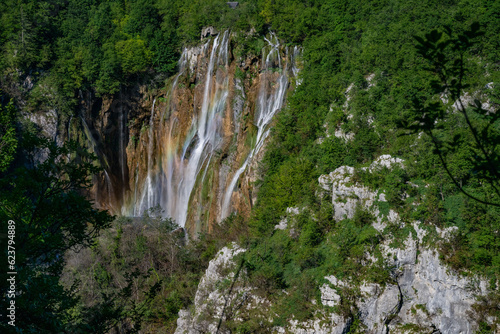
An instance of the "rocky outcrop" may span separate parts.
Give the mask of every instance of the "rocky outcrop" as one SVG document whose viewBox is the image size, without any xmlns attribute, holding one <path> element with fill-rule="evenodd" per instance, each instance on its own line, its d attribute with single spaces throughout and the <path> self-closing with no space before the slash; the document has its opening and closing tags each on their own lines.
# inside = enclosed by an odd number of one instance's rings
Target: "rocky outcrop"
<svg viewBox="0 0 500 334">
<path fill-rule="evenodd" d="M 406 243 L 409 247 L 398 252 L 397 259 L 393 263 L 394 281 L 384 286 L 372 283 L 363 284 L 359 288 L 360 294 L 355 306 L 359 309 L 358 317 L 363 326 L 363 333 L 450 333 L 473 333 L 479 328 L 471 311 L 477 295 L 487 294 L 485 283 L 463 278 L 452 273 L 440 263 L 437 253 L 431 250 L 417 248 L 417 242 L 410 236 Z M 177 333 L 215 333 L 218 322 L 223 316 L 224 305 L 231 304 L 232 319 L 246 319 L 245 314 L 252 308 L 269 306 L 268 302 L 252 295 L 252 289 L 240 287 L 231 291 L 226 287 L 233 277 L 236 266 L 231 257 L 243 251 L 235 246 L 233 251 L 224 248 L 212 262 L 199 286 L 194 305 L 191 311 L 182 310 L 179 314 Z M 304 322 L 291 320 L 286 327 L 272 329 L 279 333 L 339 333 L 347 333 L 352 319 L 327 311 L 317 313 L 317 318 Z M 319 301 L 323 306 L 334 307 L 341 302 L 337 289 L 348 286 L 348 282 L 341 281 L 332 276 L 327 276 L 329 283 L 320 287 L 321 297 Z M 242 304 L 238 310 L 233 309 L 235 304 Z M 231 274 L 220 275 L 225 271 Z"/>
<path fill-rule="evenodd" d="M 203 39 L 211 36 L 215 36 L 220 33 L 218 31 L 218 30 L 211 26 L 210 26 L 202 29 L 201 34 L 201 39 Z"/>
<path fill-rule="evenodd" d="M 438 253 L 428 246 L 422 246 L 426 232 L 420 228 L 420 222 L 413 222 L 414 233 L 407 238 L 401 248 L 393 248 L 388 245 L 393 241 L 387 239 L 382 246 L 385 262 L 392 270 L 393 282 L 383 287 L 376 284 L 365 284 L 360 287 L 362 299 L 357 302 L 360 319 L 365 326 L 367 333 L 410 332 L 415 329 L 420 332 L 463 333 L 472 333 L 479 328 L 470 314 L 477 295 L 487 295 L 486 283 L 477 279 L 470 280 L 453 273 L 440 262 Z M 366 187 L 352 182 L 353 167 L 342 166 L 328 175 L 323 175 L 319 179 L 320 186 L 331 193 L 336 219 L 352 218 L 356 209 L 360 205 L 374 214 L 377 219 L 371 224 L 379 231 L 383 231 L 387 222 L 402 224 L 398 214 L 391 209 L 387 215 L 382 215 L 375 202 L 385 202 L 385 193 L 372 191 Z M 383 154 L 368 167 L 362 169 L 371 173 L 381 168 L 391 168 L 396 164 L 402 166 L 403 160 Z M 438 231 L 444 239 L 452 228 L 447 231 Z M 334 283 L 337 288 L 346 283 Z"/>
<path fill-rule="evenodd" d="M 438 253 L 423 240 L 428 232 L 417 221 L 410 224 L 412 229 L 400 248 L 391 246 L 392 240 L 385 240 L 380 247 L 386 267 L 390 269 L 390 279 L 383 285 L 366 281 L 357 287 L 347 280 L 341 280 L 332 275 L 325 277 L 326 283 L 317 286 L 321 295 L 316 302 L 317 310 L 313 319 L 300 322 L 291 318 L 286 326 L 269 328 L 269 332 L 284 333 L 348 333 L 353 323 L 353 317 L 334 312 L 341 304 L 343 290 L 358 291 L 352 307 L 362 332 L 375 334 L 396 333 L 474 333 L 479 327 L 472 307 L 476 302 L 478 296 L 488 294 L 487 284 L 478 277 L 461 277 L 441 263 Z M 227 320 L 222 315 L 226 304 L 239 304 L 238 308 L 231 308 L 231 321 L 244 323 L 252 310 L 259 309 L 261 317 L 271 323 L 273 316 L 268 300 L 254 296 L 252 286 L 245 286 L 245 272 L 239 270 L 232 256 L 245 251 L 233 244 L 232 249 L 224 248 L 212 262 L 199 287 L 192 310 L 180 312 L 177 333 L 214 333 L 215 324 Z M 327 175 L 323 175 L 319 180 L 322 189 L 332 194 L 336 219 L 353 218 L 355 208 L 361 206 L 375 214 L 373 225 L 378 231 L 383 231 L 387 222 L 403 224 L 395 211 L 385 215 L 378 210 L 376 202 L 385 200 L 383 192 L 375 192 L 351 180 L 355 169 L 344 166 Z M 388 156 L 382 156 L 364 170 L 369 172 L 382 168 L 390 168 L 396 164 L 403 164 L 402 160 Z M 276 230 L 289 230 L 292 234 L 293 224 L 288 223 L 302 211 L 298 208 L 289 208 L 285 218 L 276 226 Z M 446 238 L 454 229 L 437 230 L 441 238 Z M 228 280 L 236 282 L 230 290 L 224 282 Z M 368 253 L 366 259 L 367 263 L 374 260 Z M 219 326 L 219 333 L 226 333 L 223 328 Z M 214 312 L 207 311 L 209 304 Z M 234 279 L 236 271 L 239 278 Z"/>
<path fill-rule="evenodd" d="M 210 263 L 203 277 L 200 282 L 196 293 L 193 307 L 189 310 L 180 310 L 177 322 L 176 334 L 194 334 L 224 332 L 221 328 L 221 323 L 229 320 L 233 320 L 242 309 L 246 311 L 268 305 L 266 301 L 251 294 L 251 288 L 245 286 L 244 281 L 241 277 L 245 275 L 242 271 L 241 264 L 235 261 L 235 257 L 239 254 L 245 251 L 233 243 L 230 247 L 224 247 Z"/>
<path fill-rule="evenodd" d="M 372 224 L 377 230 L 381 231 L 384 226 L 381 222 L 385 218 L 394 223 L 398 218 L 396 213 L 392 209 L 384 218 L 375 204 L 377 202 L 386 202 L 385 195 L 383 192 L 376 192 L 372 191 L 365 186 L 357 184 L 353 184 L 352 179 L 354 172 L 354 168 L 347 166 L 341 166 L 331 173 L 327 175 L 320 176 L 318 181 L 321 188 L 332 195 L 332 201 L 334 208 L 334 219 L 339 220 L 347 218 L 353 218 L 355 211 L 359 205 L 371 211 L 378 219 Z M 401 165 L 402 160 L 398 158 L 393 158 L 389 155 L 382 155 L 372 163 L 369 167 L 361 168 L 361 170 L 368 171 L 374 171 L 383 168 L 390 168 L 393 164 L 397 164 Z"/>
<path fill-rule="evenodd" d="M 23 116 L 24 118 L 28 119 L 41 129 L 43 135 L 59 143 L 61 143 L 60 137 L 58 132 L 59 124 L 59 118 L 56 109 L 52 109 L 46 112 L 28 113 L 24 113 Z"/>
<path fill-rule="evenodd" d="M 230 8 L 235 9 L 237 6 L 238 8 L 239 2 L 226 2 L 226 3 Z"/>
<path fill-rule="evenodd" d="M 411 234 L 405 242 L 404 248 L 396 249 L 386 246 L 385 257 L 388 265 L 392 266 L 393 282 L 389 282 L 385 287 L 372 283 L 367 283 L 360 286 L 361 297 L 356 303 L 359 313 L 359 318 L 365 327 L 366 333 L 425 333 L 473 333 L 479 328 L 471 308 L 476 302 L 476 296 L 487 294 L 487 289 L 484 281 L 463 278 L 453 273 L 440 262 L 438 254 L 434 250 L 424 247 L 419 247 L 425 232 L 415 225 L 418 235 L 415 240 Z M 322 291 L 322 300 L 328 298 L 329 306 L 334 306 L 339 302 L 339 298 L 332 298 L 331 293 L 327 294 L 328 289 L 324 287 Z M 331 285 L 330 289 L 340 288 L 349 283 L 330 278 Z"/>
</svg>

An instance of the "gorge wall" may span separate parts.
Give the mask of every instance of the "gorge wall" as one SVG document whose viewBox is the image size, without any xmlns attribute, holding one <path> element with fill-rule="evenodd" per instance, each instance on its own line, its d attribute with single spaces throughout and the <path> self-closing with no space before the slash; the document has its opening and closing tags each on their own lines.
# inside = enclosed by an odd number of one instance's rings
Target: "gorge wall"
<svg viewBox="0 0 500 334">
<path fill-rule="evenodd" d="M 82 105 L 79 117 L 68 121 L 68 136 L 82 136 L 76 129 L 84 129 L 84 139 L 98 156 L 104 171 L 94 178 L 93 196 L 97 205 L 119 215 L 140 216 L 153 207 L 161 207 L 163 216 L 169 216 L 191 233 L 210 230 L 210 225 L 236 212 L 247 216 L 257 195 L 252 185 L 256 178 L 256 172 L 274 116 L 283 107 L 288 90 L 294 88 L 298 71 L 297 60 L 301 50 L 297 47 L 291 48 L 283 46 L 274 34 L 264 38 L 261 56 L 250 55 L 236 56 L 234 35 L 228 31 L 220 33 L 215 32 L 199 46 L 185 48 L 180 59 L 178 73 L 167 80 L 163 88 L 150 88 L 146 85 L 124 88 L 112 98 L 99 98 L 81 94 Z"/>
</svg>

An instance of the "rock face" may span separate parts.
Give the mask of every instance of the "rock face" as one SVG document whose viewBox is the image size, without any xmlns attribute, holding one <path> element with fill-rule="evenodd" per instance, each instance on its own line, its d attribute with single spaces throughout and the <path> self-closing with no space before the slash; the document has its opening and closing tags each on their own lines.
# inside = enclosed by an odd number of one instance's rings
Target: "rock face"
<svg viewBox="0 0 500 334">
<path fill-rule="evenodd" d="M 427 232 L 420 226 L 420 222 L 416 221 L 412 225 L 413 229 L 400 248 L 390 247 L 391 240 L 385 241 L 381 247 L 385 263 L 390 269 L 391 279 L 384 285 L 366 282 L 357 287 L 352 287 L 350 282 L 340 280 L 331 275 L 324 278 L 328 282 L 319 286 L 320 297 L 316 302 L 318 309 L 314 318 L 304 322 L 292 320 L 285 326 L 268 328 L 270 332 L 285 333 L 348 333 L 352 325 L 352 320 L 332 311 L 341 301 L 341 289 L 354 288 L 360 293 L 354 302 L 363 333 L 383 334 L 388 333 L 473 333 L 479 329 L 472 307 L 476 301 L 476 297 L 487 293 L 486 283 L 478 278 L 467 278 L 458 276 L 442 264 L 436 251 L 423 244 Z M 221 282 L 232 280 L 238 268 L 231 257 L 245 251 L 233 245 L 232 250 L 224 248 L 212 262 L 200 284 L 192 310 L 180 312 L 177 333 L 214 333 L 214 324 L 221 318 L 222 310 L 229 299 L 234 304 L 240 303 L 240 307 L 231 309 L 232 321 L 245 322 L 251 311 L 258 307 L 262 318 L 271 321 L 273 317 L 269 302 L 252 294 L 253 288 L 245 285 L 245 272 L 240 272 L 232 291 L 226 288 Z M 326 191 L 331 192 L 334 199 L 335 217 L 341 219 L 353 216 L 355 208 L 360 205 L 372 211 L 376 217 L 373 226 L 382 232 L 387 221 L 400 222 L 397 213 L 381 214 L 374 202 L 384 200 L 383 192 L 377 193 L 351 181 L 354 169 L 344 166 L 329 174 L 321 176 L 319 180 L 321 187 Z M 384 167 L 390 168 L 403 161 L 387 156 L 382 156 L 365 170 L 370 171 Z M 289 208 L 287 214 L 288 220 L 301 211 L 297 208 Z M 275 228 L 283 230 L 288 229 L 287 219 L 283 219 Z M 438 231 L 444 239 L 452 229 Z M 217 312 L 208 312 L 208 305 Z M 227 332 L 219 329 L 220 334 Z M 224 275 L 217 274 L 225 271 Z M 368 254 L 367 261 L 371 261 Z"/>
<path fill-rule="evenodd" d="M 487 291 L 485 282 L 476 283 L 451 273 L 440 261 L 436 251 L 420 246 L 426 232 L 419 227 L 420 221 L 413 224 L 416 236 L 411 234 L 405 242 L 403 248 L 390 248 L 388 239 L 383 246 L 386 264 L 394 268 L 392 271 L 394 282 L 384 288 L 376 284 L 365 284 L 360 287 L 363 300 L 357 303 L 360 313 L 360 318 L 369 333 L 404 332 L 405 328 L 424 332 L 436 330 L 442 333 L 472 333 L 477 330 L 477 326 L 470 314 L 477 295 L 485 295 Z M 385 227 L 384 219 L 389 222 L 396 223 L 400 222 L 399 216 L 391 209 L 387 215 L 382 215 L 375 202 L 386 202 L 384 192 L 374 192 L 350 181 L 355 170 L 351 167 L 343 166 L 328 175 L 324 175 L 319 178 L 320 187 L 331 192 L 336 219 L 352 218 L 358 205 L 362 206 L 373 213 L 377 219 L 371 225 L 381 232 Z M 384 154 L 363 170 L 371 172 L 381 168 L 390 168 L 397 164 L 401 165 L 403 161 Z M 441 231 L 442 236 L 446 237 L 447 231 Z M 333 285 L 340 287 L 339 283 Z"/>
<path fill-rule="evenodd" d="M 220 319 L 225 320 L 237 309 L 244 304 L 247 307 L 257 307 L 261 302 L 258 298 L 250 295 L 250 289 L 242 285 L 242 280 L 235 276 L 234 269 L 238 266 L 234 259 L 235 256 L 245 251 L 234 244 L 230 247 L 224 247 L 210 263 L 205 273 L 198 286 L 192 311 L 185 310 L 181 310 L 177 322 L 176 334 L 216 333 L 218 328 Z M 241 273 L 238 271 L 242 268 L 236 268 L 238 277 Z M 233 281 L 238 282 L 235 285 Z"/>
<path fill-rule="evenodd" d="M 353 218 L 357 206 L 360 205 L 367 209 L 371 210 L 377 218 L 377 221 L 373 224 L 376 229 L 380 231 L 383 229 L 382 218 L 381 214 L 378 208 L 374 206 L 375 202 L 386 202 L 385 194 L 381 193 L 376 193 L 363 186 L 356 184 L 352 184 L 351 179 L 354 173 L 354 168 L 347 166 L 341 166 L 331 173 L 327 175 L 320 176 L 318 181 L 322 189 L 332 194 L 332 201 L 334 208 L 334 217 L 337 221 L 346 218 Z M 373 171 L 384 167 L 389 168 L 393 164 L 402 164 L 402 159 L 394 158 L 388 155 L 382 155 L 367 168 L 361 168 L 365 171 Z M 398 218 L 396 213 L 391 209 L 386 217 L 390 222 L 395 222 Z"/>
<path fill-rule="evenodd" d="M 214 27 L 210 26 L 202 29 L 201 35 L 201 39 L 203 39 L 211 36 L 215 36 L 219 33 Z"/>
<path fill-rule="evenodd" d="M 361 292 L 365 301 L 360 301 L 357 305 L 360 311 L 360 319 L 366 327 L 366 333 L 403 333 L 412 329 L 418 332 L 463 333 L 473 333 L 479 328 L 472 314 L 472 306 L 476 301 L 476 295 L 485 295 L 487 291 L 485 282 L 475 282 L 450 273 L 448 268 L 441 264 L 437 252 L 417 246 L 423 236 L 424 232 L 416 227 L 419 235 L 416 241 L 411 235 L 406 241 L 404 249 L 397 249 L 386 248 L 386 255 L 387 261 L 394 253 L 393 264 L 394 284 L 387 284 L 385 288 L 375 284 L 361 285 Z"/>
<path fill-rule="evenodd" d="M 58 134 L 58 130 L 59 124 L 58 115 L 55 109 L 52 109 L 46 112 L 31 113 L 27 113 L 23 116 L 28 119 L 35 124 L 42 130 L 44 135 L 49 138 L 61 143 Z"/>
<path fill-rule="evenodd" d="M 230 8 L 235 9 L 239 4 L 239 2 L 226 2 L 226 3 Z"/>
<path fill-rule="evenodd" d="M 284 104 L 288 91 L 293 88 L 293 78 L 298 72 L 295 60 L 301 50 L 297 48 L 288 50 L 274 35 L 268 36 L 261 56 L 247 55 L 242 59 L 234 59 L 230 32 L 217 32 L 212 26 L 202 30 L 203 45 L 184 49 L 179 64 L 179 73 L 168 80 L 164 88 L 149 89 L 146 85 L 123 89 L 120 93 L 106 99 L 82 96 L 82 112 L 75 125 L 83 128 L 88 146 L 96 153 L 105 171 L 94 179 L 95 202 L 115 214 L 138 217 L 157 205 L 164 210 L 163 215 L 171 217 L 192 235 L 202 231 L 210 231 L 212 225 L 236 211 L 243 215 L 248 214 L 257 194 L 252 185 L 256 178 L 257 162 L 263 153 L 273 117 Z"/>
<path fill-rule="evenodd" d="M 24 118 L 32 122 L 35 126 L 41 130 L 43 135 L 50 139 L 55 141 L 58 145 L 62 145 L 63 141 L 63 138 L 60 134 L 60 120 L 57 113 L 55 109 L 52 109 L 46 112 L 40 111 L 33 113 L 25 112 L 22 114 Z M 41 149 L 37 150 L 34 156 L 35 161 L 41 162 L 46 160 L 48 156 L 48 149 Z M 29 80 L 29 84 L 32 88 L 32 83 L 28 76 L 26 80 Z"/>
</svg>

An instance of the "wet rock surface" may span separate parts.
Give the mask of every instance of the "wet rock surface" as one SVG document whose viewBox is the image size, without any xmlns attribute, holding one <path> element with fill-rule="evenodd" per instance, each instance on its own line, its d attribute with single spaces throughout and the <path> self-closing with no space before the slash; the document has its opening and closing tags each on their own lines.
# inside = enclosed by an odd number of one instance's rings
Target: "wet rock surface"
<svg viewBox="0 0 500 334">
<path fill-rule="evenodd" d="M 272 118 L 285 103 L 287 92 L 293 88 L 288 79 L 298 73 L 294 61 L 301 51 L 296 47 L 292 53 L 272 35 L 268 38 L 263 52 L 258 55 L 246 55 L 241 59 L 234 59 L 230 32 L 218 32 L 214 27 L 206 27 L 202 32 L 204 38 L 200 45 L 185 48 L 179 61 L 179 72 L 172 78 L 156 78 L 154 82 L 142 82 L 130 87 L 123 87 L 115 95 L 98 97 L 88 92 L 82 92 L 79 97 L 80 107 L 77 115 L 68 121 L 66 138 L 76 139 L 95 152 L 104 171 L 93 179 L 92 197 L 98 207 L 105 208 L 117 215 L 140 216 L 158 204 L 163 210 L 163 215 L 171 217 L 193 237 L 203 231 L 210 231 L 212 226 L 235 211 L 247 217 L 258 193 L 253 184 L 258 178 L 258 162 L 264 154 Z M 47 120 L 41 120 L 44 129 L 52 136 L 57 135 Z M 283 71 L 275 71 L 278 66 Z"/>
</svg>

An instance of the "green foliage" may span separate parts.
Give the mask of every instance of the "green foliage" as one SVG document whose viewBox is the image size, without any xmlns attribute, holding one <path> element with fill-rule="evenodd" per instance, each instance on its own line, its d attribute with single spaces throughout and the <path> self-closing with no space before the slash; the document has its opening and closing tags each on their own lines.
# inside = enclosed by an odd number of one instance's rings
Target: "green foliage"
<svg viewBox="0 0 500 334">
<path fill-rule="evenodd" d="M 482 272 L 497 280 L 500 270 L 499 208 L 474 202 L 471 197 L 493 205 L 498 202 L 498 112 L 487 112 L 482 103 L 487 102 L 496 111 L 500 103 L 499 62 L 500 7 L 496 1 L 429 2 L 415 1 L 346 1 L 246 0 L 233 10 L 221 0 L 58 1 L 4 0 L 0 23 L 2 88 L 21 87 L 28 75 L 35 88 L 15 91 L 30 110 L 51 107 L 71 113 L 78 106 L 79 90 L 95 91 L 98 95 L 112 94 L 141 77 L 160 72 L 167 76 L 174 74 L 182 45 L 198 43 L 202 27 L 213 26 L 220 31 L 231 28 L 234 58 L 259 56 L 264 45 L 261 37 L 271 30 L 287 42 L 303 45 L 301 81 L 277 117 L 261 168 L 259 196 L 248 225 L 241 217 L 233 216 L 185 248 L 172 235 L 173 222 L 144 218 L 145 230 L 139 230 L 137 222 L 119 222 L 86 255 L 97 262 L 95 267 L 80 263 L 82 281 L 95 283 L 97 297 L 81 290 L 82 303 L 74 303 L 72 291 L 61 287 L 55 274 L 49 277 L 42 271 L 31 272 L 22 281 L 46 292 L 48 311 L 28 310 L 42 327 L 51 320 L 57 330 L 69 322 L 86 332 L 96 332 L 114 324 L 145 326 L 173 328 L 178 310 L 190 303 L 203 268 L 224 243 L 236 240 L 249 247 L 244 263 L 254 285 L 273 296 L 279 325 L 292 317 L 305 319 L 315 312 L 318 291 L 312 288 L 324 282 L 324 276 L 333 274 L 356 283 L 367 280 L 383 284 L 389 281 L 389 269 L 381 262 L 378 245 L 386 235 L 394 237 L 396 244 L 413 232 L 410 226 L 389 225 L 382 235 L 369 224 L 375 218 L 359 208 L 353 218 L 334 223 L 330 199 L 324 199 L 317 178 L 343 165 L 358 167 L 369 165 L 380 153 L 404 158 L 404 167 L 355 174 L 353 180 L 385 194 L 387 201 L 376 202 L 383 214 L 395 209 L 405 221 L 420 220 L 427 231 L 457 225 L 456 233 L 438 246 L 443 259 L 454 269 Z M 30 231 L 39 244 L 91 244 L 91 239 L 82 238 L 83 228 L 52 234 L 43 233 L 54 219 L 64 225 L 61 215 L 76 202 L 81 204 L 72 214 L 83 222 L 100 223 L 107 220 L 78 199 L 80 194 L 70 191 L 59 192 L 53 212 L 50 201 L 33 202 L 49 189 L 80 186 L 66 182 L 84 172 L 68 162 L 39 164 L 45 179 L 34 178 L 30 169 L 13 170 L 12 161 L 17 139 L 10 107 L 4 106 L 0 115 L 0 172 L 8 176 L 2 200 L 18 210 L 20 222 L 30 218 L 30 210 L 44 219 Z M 350 304 L 357 291 L 343 289 L 340 311 L 354 319 L 351 331 L 362 331 Z M 496 313 L 497 294 L 482 302 L 485 312 Z M 464 103 L 454 112 L 450 106 L 467 91 L 472 105 Z M 244 332 L 259 331 L 259 324 L 253 319 L 237 330 Z M 44 144 L 55 158 L 73 151 Z M 289 220 L 288 230 L 274 230 L 274 226 L 287 215 Z M 370 265 L 365 264 L 364 253 L 375 254 L 376 262 Z M 473 21 L 479 21 L 483 33 L 468 28 Z M 301 208 L 295 218 L 285 212 L 290 207 Z M 336 138 L 339 129 L 352 139 Z M 60 173 L 68 176 L 47 182 Z M 28 189 L 30 180 L 36 180 L 33 190 Z M 9 200 L 10 190 L 19 203 Z M 65 236 L 78 235 L 74 240 Z"/>
<path fill-rule="evenodd" d="M 389 281 L 389 269 L 379 262 L 371 270 L 360 265 L 364 252 L 378 254 L 377 245 L 382 237 L 394 237 L 393 246 L 400 247 L 409 234 L 416 235 L 411 226 L 391 224 L 381 235 L 369 225 L 374 218 L 360 210 L 353 219 L 326 225 L 293 225 L 289 231 L 273 231 L 273 226 L 286 216 L 286 207 L 309 208 L 314 201 L 310 196 L 319 175 L 331 172 L 341 165 L 366 166 L 378 155 L 387 153 L 405 159 L 405 166 L 363 173 L 358 168 L 353 180 L 385 195 L 387 202 L 376 203 L 384 214 L 393 209 L 406 221 L 420 220 L 431 232 L 436 227 L 458 226 L 458 230 L 449 241 L 439 241 L 435 233 L 426 241 L 438 246 L 444 260 L 454 269 L 483 273 L 497 280 L 500 272 L 497 255 L 500 237 L 497 223 L 498 209 L 476 203 L 460 194 L 459 188 L 478 198 L 494 201 L 497 178 L 498 123 L 496 117 L 484 110 L 481 104 L 487 101 L 494 110 L 498 109 L 498 56 L 491 38 L 500 28 L 488 15 L 498 16 L 498 5 L 470 2 L 455 3 L 383 2 L 368 5 L 359 1 L 297 2 L 296 1 L 259 1 L 261 15 L 269 26 L 288 41 L 299 42 L 304 45 L 302 81 L 277 117 L 271 141 L 261 166 L 264 177 L 250 224 L 262 239 L 251 244 L 247 264 L 254 283 L 280 300 L 278 313 L 289 319 L 286 307 L 293 307 L 296 313 L 307 317 L 308 293 L 301 304 L 293 305 L 300 280 L 307 281 L 307 271 L 314 268 L 346 278 L 355 283 L 359 273 L 380 284 Z M 408 134 L 407 125 L 416 120 L 432 128 L 455 182 L 449 179 L 440 159 L 431 148 L 434 140 L 419 133 Z M 464 109 L 480 141 L 475 141 L 462 111 L 451 112 L 449 107 L 464 91 L 465 87 L 473 104 Z M 447 36 L 426 35 L 433 40 L 419 49 L 411 38 L 448 24 Z M 467 28 L 474 19 L 480 21 L 484 36 Z M 347 140 L 332 137 L 339 128 L 354 138 Z M 446 87 L 448 102 L 443 107 L 439 95 Z M 422 107 L 417 114 L 414 101 L 420 101 Z M 290 298 L 279 293 L 283 288 L 290 294 Z M 473 34 L 477 34 L 477 44 L 471 44 Z M 293 173 L 294 169 L 301 170 L 300 176 Z M 446 83 L 439 71 L 445 71 Z M 440 106 L 429 110 L 433 102 Z M 303 170 L 305 160 L 311 166 Z M 429 64 L 437 76 L 428 70 Z M 312 12 L 315 20 L 308 19 Z M 346 315 L 351 309 L 345 306 Z"/>
<path fill-rule="evenodd" d="M 15 112 L 12 101 L 5 106 L 0 106 L 0 173 L 5 172 L 6 170 L 14 159 L 18 143 L 15 126 L 14 119 L 15 121 Z"/>
<path fill-rule="evenodd" d="M 78 326 L 86 325 L 108 329 L 118 326 L 129 331 L 171 332 L 175 330 L 179 310 L 187 308 L 193 301 L 199 280 L 207 267 L 209 262 L 224 245 L 244 237 L 247 233 L 243 219 L 239 216 L 232 215 L 215 228 L 214 235 L 204 234 L 186 244 L 185 232 L 177 226 L 172 219 L 162 217 L 164 213 L 158 206 L 150 209 L 142 218 L 118 218 L 97 240 L 96 244 L 91 247 L 67 253 L 68 263 L 64 269 L 63 281 L 68 285 L 76 281 L 80 302 L 70 309 L 74 313 L 88 318 Z M 66 327 L 70 330 L 78 327 L 71 324 Z"/>
<path fill-rule="evenodd" d="M 171 220 L 154 216 L 147 215 L 140 220 L 120 219 L 114 222 L 112 229 L 107 231 L 98 240 L 96 245 L 79 253 L 70 253 L 70 263 L 75 263 L 66 267 L 65 280 L 69 281 L 78 280 L 82 286 L 89 285 L 95 286 L 97 290 L 93 292 L 80 288 L 80 297 L 82 301 L 75 311 L 79 312 L 78 308 L 110 308 L 116 316 L 110 318 L 102 318 L 97 314 L 92 314 L 92 322 L 102 321 L 107 328 L 118 324 L 127 327 L 132 325 L 135 330 L 140 329 L 143 323 L 161 324 L 171 329 L 179 309 L 188 305 L 196 288 L 196 278 L 191 271 L 194 259 L 183 249 L 184 237 L 183 232 L 172 232 L 177 227 Z M 92 259 L 93 265 L 86 262 Z M 150 213 L 157 214 L 158 211 Z"/>
<path fill-rule="evenodd" d="M 277 172 L 270 176 L 261 187 L 259 201 L 265 201 L 258 204 L 255 210 L 255 218 L 252 226 L 255 228 L 257 233 L 264 233 L 270 230 L 279 221 L 281 214 L 285 211 L 287 207 L 292 207 L 302 202 L 303 198 L 311 193 L 312 182 L 310 182 L 310 175 L 313 167 L 311 163 L 304 159 L 296 159 L 298 160 L 288 162 L 280 166 Z"/>
<path fill-rule="evenodd" d="M 484 109 L 482 103 L 477 98 L 469 106 L 463 102 L 464 96 L 464 90 L 470 87 L 470 83 L 465 80 L 467 63 L 464 58 L 468 57 L 476 39 L 485 34 L 479 30 L 479 24 L 475 23 L 462 34 L 455 36 L 450 27 L 445 28 L 446 35 L 435 30 L 425 35 L 425 39 L 416 36 L 418 43 L 417 48 L 422 57 L 427 60 L 430 66 L 429 70 L 435 74 L 435 78 L 431 83 L 434 95 L 427 101 L 414 100 L 415 115 L 413 124 L 409 123 L 409 128 L 415 131 L 423 131 L 430 136 L 434 145 L 434 151 L 439 157 L 448 175 L 463 194 L 484 204 L 500 207 L 500 179 L 498 141 L 500 137 L 500 117 L 497 112 Z M 466 177 L 470 177 L 469 183 L 485 183 L 487 194 L 480 196 L 474 195 L 465 189 L 462 180 Z M 459 129 L 451 129 L 442 123 L 453 120 Z M 445 96 L 448 100 L 447 104 L 437 100 L 437 96 Z M 455 109 L 462 115 L 449 115 L 450 107 Z M 471 147 L 467 151 L 461 147 L 464 143 Z M 453 159 L 448 159 L 448 155 L 453 155 Z M 470 171 L 474 172 L 471 178 Z"/>
<path fill-rule="evenodd" d="M 59 280 L 65 261 L 64 254 L 67 250 L 90 246 L 98 233 L 109 225 L 111 218 L 107 212 L 95 209 L 82 193 L 90 186 L 90 173 L 97 173 L 93 157 L 75 143 L 70 141 L 61 146 L 48 139 L 36 135 L 28 131 L 23 134 L 16 153 L 25 158 L 1 173 L 0 183 L 0 218 L 4 223 L 12 219 L 15 223 L 15 259 L 17 275 L 16 280 L 16 328 L 22 332 L 61 332 L 70 323 L 82 321 L 81 314 L 75 314 L 70 311 L 77 302 L 74 289 L 71 285 L 65 288 Z M 4 322 L 1 326 L 7 331 L 9 326 Z M 69 155 L 77 158 L 68 159 Z M 2 273 L 2 280 L 7 279 Z M 7 251 L 5 244 L 3 252 Z M 4 298 L 2 304 L 8 300 Z"/>
<path fill-rule="evenodd" d="M 4 7 L 9 9 L 2 13 L 0 23 L 2 30 L 0 45 L 5 58 L 0 64 L 0 69 L 3 75 L 10 74 L 9 80 L 19 80 L 17 69 L 32 76 L 35 82 L 35 93 L 26 97 L 35 104 L 40 104 L 47 92 L 36 93 L 40 78 L 40 86 L 51 91 L 52 99 L 57 101 L 58 109 L 69 112 L 76 106 L 77 90 L 82 89 L 94 90 L 100 95 L 113 94 L 133 76 L 142 75 L 153 68 L 168 75 L 174 72 L 179 53 L 180 45 L 176 28 L 178 24 L 179 8 L 162 9 L 160 1 L 147 0 L 135 1 L 86 1 L 82 0 L 64 1 L 55 0 L 47 1 L 13 1 L 7 0 Z"/>
<path fill-rule="evenodd" d="M 253 286 L 258 288 L 257 293 L 263 293 L 268 298 L 272 295 L 273 312 L 279 315 L 274 321 L 274 325 L 282 325 L 293 318 L 301 321 L 311 318 L 317 310 L 323 308 L 317 300 L 319 295 L 319 288 L 323 283 L 325 276 L 334 275 L 339 278 L 348 280 L 353 286 L 363 281 L 371 281 L 383 284 L 389 279 L 389 271 L 380 259 L 372 264 L 365 263 L 364 256 L 367 251 L 381 259 L 380 252 L 377 247 L 381 240 L 381 234 L 371 226 L 374 216 L 358 208 L 353 219 L 334 222 L 332 218 L 331 205 L 327 198 L 309 207 L 287 217 L 287 228 L 283 230 L 276 230 L 271 234 L 254 240 L 250 243 L 248 251 L 244 254 L 245 260 L 244 264 Z M 351 300 L 357 293 L 351 288 L 340 292 L 346 305 L 342 306 L 349 315 L 350 306 L 347 300 Z"/>
<path fill-rule="evenodd" d="M 123 41 L 118 41 L 115 46 L 116 50 L 122 69 L 125 74 L 130 74 L 139 72 L 144 71 L 149 63 L 151 58 L 150 51 L 146 48 L 146 44 L 143 40 L 135 38 L 131 38 Z"/>
</svg>

